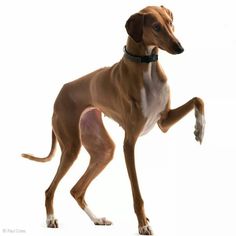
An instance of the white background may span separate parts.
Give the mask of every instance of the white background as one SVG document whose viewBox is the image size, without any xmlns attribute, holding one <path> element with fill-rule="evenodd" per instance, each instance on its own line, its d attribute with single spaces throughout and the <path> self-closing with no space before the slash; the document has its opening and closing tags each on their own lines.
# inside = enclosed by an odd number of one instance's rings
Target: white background
<svg viewBox="0 0 236 236">
<path fill-rule="evenodd" d="M 236 235 L 236 159 L 235 142 L 236 120 L 235 64 L 236 46 L 235 24 L 236 20 L 233 1 L 187 1 L 183 0 L 175 1 L 66 1 L 0 0 L 0 7 L 0 139 L 1 143 L 0 170 L 0 235 L 13 234 L 2 232 L 12 230 L 15 234 L 36 235 L 127 235 L 137 235 L 137 223 L 133 208 L 131 192 L 122 151 L 123 132 L 115 122 L 104 118 L 108 130 L 116 144 L 115 158 L 104 171 L 91 185 L 87 193 L 87 201 L 92 209 L 100 216 L 105 216 L 113 221 L 114 225 L 110 227 L 95 227 L 77 205 L 69 192 L 86 168 L 89 160 L 88 155 L 83 149 L 74 165 L 58 187 L 55 197 L 55 212 L 60 224 L 60 229 L 46 229 L 45 223 L 44 192 L 50 184 L 59 163 L 60 150 L 51 162 L 44 164 L 36 163 L 20 158 L 22 151 L 44 156 L 48 153 L 51 143 L 51 119 L 53 103 L 62 85 L 98 68 L 111 65 L 121 59 L 127 36 L 124 26 L 129 16 L 148 5 L 163 4 L 174 12 L 176 35 L 186 50 L 183 54 L 175 56 L 160 51 L 160 61 L 168 76 L 172 94 L 172 107 L 177 107 L 195 96 L 203 97 L 206 107 L 206 130 L 204 142 L 201 146 L 194 141 L 194 116 L 192 112 L 165 134 L 156 127 L 148 134 L 138 140 L 136 151 L 137 168 L 141 190 L 145 202 L 146 212 L 156 235 L 165 236 L 183 236 Z"/>
</svg>

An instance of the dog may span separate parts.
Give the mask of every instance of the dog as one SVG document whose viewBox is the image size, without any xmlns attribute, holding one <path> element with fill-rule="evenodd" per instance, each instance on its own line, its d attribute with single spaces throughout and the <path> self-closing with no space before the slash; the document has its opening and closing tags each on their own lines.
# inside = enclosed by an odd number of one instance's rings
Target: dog
<svg viewBox="0 0 236 236">
<path fill-rule="evenodd" d="M 90 209 L 85 200 L 85 194 L 89 185 L 109 163 L 113 157 L 115 145 L 105 128 L 101 116 L 101 112 L 115 121 L 125 130 L 123 149 L 132 191 L 135 212 L 137 216 L 139 235 L 152 235 L 153 233 L 144 209 L 144 202 L 140 192 L 135 167 L 135 158 L 134 154 L 135 144 L 139 136 L 144 135 L 150 131 L 156 123 L 164 133 L 194 108 L 196 120 L 194 135 L 196 140 L 201 143 L 203 139 L 205 122 L 204 115 L 204 101 L 196 96 L 183 105 L 175 109 L 170 109 L 170 93 L 166 75 L 163 70 L 158 59 L 158 54 L 160 49 L 172 54 L 181 54 L 184 50 L 178 39 L 174 36 L 173 15 L 171 11 L 163 6 L 157 7 L 149 6 L 130 16 L 125 25 L 128 35 L 127 43 L 124 49 L 124 54 L 121 60 L 113 66 L 99 69 L 83 77 L 64 85 L 56 98 L 52 120 L 52 144 L 50 153 L 47 157 L 41 158 L 28 154 L 22 154 L 23 157 L 40 162 L 46 162 L 52 159 L 56 145 L 58 141 L 62 152 L 59 166 L 56 174 L 50 186 L 46 191 L 46 200 L 47 226 L 51 228 L 58 228 L 58 222 L 54 215 L 53 200 L 55 191 L 60 181 L 69 169 L 78 156 L 82 144 L 90 155 L 90 162 L 87 170 L 71 190 L 72 195 L 79 205 L 89 217 L 95 225 L 109 225 L 113 223 L 105 218 L 98 218 Z"/>
</svg>

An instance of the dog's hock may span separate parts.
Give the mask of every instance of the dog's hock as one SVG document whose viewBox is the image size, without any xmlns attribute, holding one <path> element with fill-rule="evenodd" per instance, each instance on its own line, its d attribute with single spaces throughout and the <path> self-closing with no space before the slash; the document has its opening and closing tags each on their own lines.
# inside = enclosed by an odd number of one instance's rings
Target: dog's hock
<svg viewBox="0 0 236 236">
<path fill-rule="evenodd" d="M 195 114 L 196 120 L 195 129 L 194 133 L 196 141 L 199 141 L 201 145 L 204 136 L 205 124 L 205 119 L 204 114 L 202 114 L 195 106 Z"/>
</svg>

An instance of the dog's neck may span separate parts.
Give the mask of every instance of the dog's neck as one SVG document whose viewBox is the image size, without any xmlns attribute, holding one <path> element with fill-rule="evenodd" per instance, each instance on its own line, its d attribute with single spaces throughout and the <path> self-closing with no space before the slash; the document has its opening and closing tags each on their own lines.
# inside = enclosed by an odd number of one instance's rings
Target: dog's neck
<svg viewBox="0 0 236 236">
<path fill-rule="evenodd" d="M 143 56 L 148 56 L 152 54 L 157 54 L 158 50 L 159 49 L 155 46 L 147 46 L 142 42 L 138 43 L 133 40 L 132 38 L 128 37 L 127 43 L 126 45 L 126 49 L 129 53 L 133 55 L 142 57 Z"/>
<path fill-rule="evenodd" d="M 143 56 L 147 56 L 153 54 L 158 54 L 158 47 L 156 46 L 147 46 L 142 42 L 138 43 L 134 41 L 131 37 L 128 37 L 126 48 L 127 52 L 128 52 L 133 55 L 142 57 Z M 160 79 L 164 81 L 167 81 L 167 78 L 160 64 L 159 60 L 156 61 L 151 63 L 140 63 L 142 64 L 133 63 L 130 59 L 126 59 L 124 56 L 125 61 L 125 65 L 126 63 L 130 66 L 128 67 L 133 67 L 137 69 L 132 70 L 136 73 L 139 73 L 141 69 L 144 73 L 148 73 L 151 74 L 151 68 L 155 65 L 157 66 L 155 66 L 159 79 Z M 136 66 L 139 65 L 138 67 Z"/>
</svg>

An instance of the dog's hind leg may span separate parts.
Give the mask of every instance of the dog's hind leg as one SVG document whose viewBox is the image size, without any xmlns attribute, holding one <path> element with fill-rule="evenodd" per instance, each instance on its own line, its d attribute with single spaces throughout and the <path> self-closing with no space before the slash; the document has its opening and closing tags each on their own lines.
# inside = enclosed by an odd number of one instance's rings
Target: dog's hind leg
<svg viewBox="0 0 236 236">
<path fill-rule="evenodd" d="M 58 228 L 58 223 L 54 216 L 53 201 L 55 191 L 60 181 L 65 175 L 77 157 L 81 146 L 79 134 L 78 123 L 78 118 L 71 119 L 69 123 L 62 122 L 62 121 L 54 117 L 53 124 L 54 132 L 55 132 L 62 151 L 62 153 L 59 166 L 55 176 L 52 182 L 49 187 L 45 192 L 46 198 L 45 202 L 47 217 L 47 227 L 52 228 Z"/>
<path fill-rule="evenodd" d="M 106 166 L 111 160 L 112 160 L 115 146 L 113 142 L 107 132 L 103 124 L 100 111 L 94 108 L 90 108 L 82 114 L 80 121 L 80 131 L 81 141 L 83 145 L 90 155 L 90 162 L 88 167 L 85 173 L 71 190 L 71 193 L 82 209 L 84 210 L 95 225 L 111 225 L 111 222 L 105 218 L 97 218 L 92 212 L 89 208 L 84 199 L 85 193 L 89 185 L 93 180 Z"/>
</svg>

